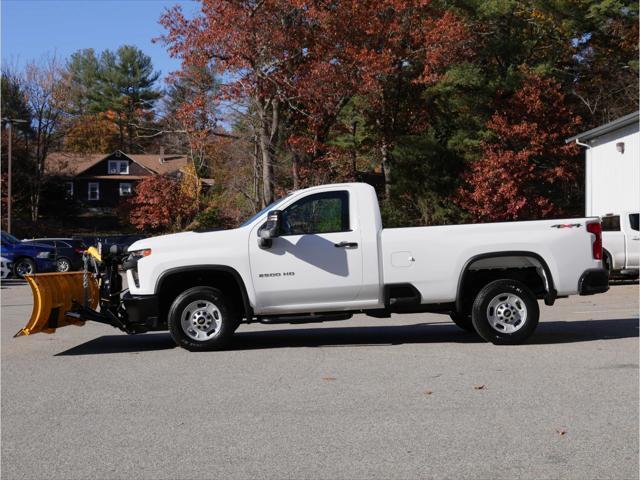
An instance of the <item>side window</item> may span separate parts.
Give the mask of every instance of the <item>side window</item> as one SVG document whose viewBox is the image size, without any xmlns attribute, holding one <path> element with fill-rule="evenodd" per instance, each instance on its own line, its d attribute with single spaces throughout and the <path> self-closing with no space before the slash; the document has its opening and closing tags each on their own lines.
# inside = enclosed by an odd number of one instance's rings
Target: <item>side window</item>
<svg viewBox="0 0 640 480">
<path fill-rule="evenodd" d="M 640 214 L 636 213 L 634 214 L 630 214 L 629 217 L 630 226 L 632 230 L 639 231 L 640 215 Z"/>
<path fill-rule="evenodd" d="M 620 231 L 620 216 L 607 216 L 602 218 L 601 223 L 602 231 Z"/>
<path fill-rule="evenodd" d="M 282 235 L 320 234 L 327 233 L 349 231 L 349 197 L 347 191 L 338 191 L 334 192 L 325 192 L 305 197 L 284 210 L 282 217 Z"/>
</svg>

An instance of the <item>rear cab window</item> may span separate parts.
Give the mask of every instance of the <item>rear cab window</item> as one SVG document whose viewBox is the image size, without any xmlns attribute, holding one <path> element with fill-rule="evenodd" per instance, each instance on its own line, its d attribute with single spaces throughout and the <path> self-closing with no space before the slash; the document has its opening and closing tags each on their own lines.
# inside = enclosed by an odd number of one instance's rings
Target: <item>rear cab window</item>
<svg viewBox="0 0 640 480">
<path fill-rule="evenodd" d="M 630 226 L 632 230 L 639 231 L 639 226 L 640 214 L 638 213 L 633 213 L 635 214 L 630 214 L 629 217 Z"/>
<path fill-rule="evenodd" d="M 602 217 L 601 224 L 603 233 L 604 232 L 620 231 L 620 216 L 616 215 L 614 216 L 610 216 Z"/>
</svg>

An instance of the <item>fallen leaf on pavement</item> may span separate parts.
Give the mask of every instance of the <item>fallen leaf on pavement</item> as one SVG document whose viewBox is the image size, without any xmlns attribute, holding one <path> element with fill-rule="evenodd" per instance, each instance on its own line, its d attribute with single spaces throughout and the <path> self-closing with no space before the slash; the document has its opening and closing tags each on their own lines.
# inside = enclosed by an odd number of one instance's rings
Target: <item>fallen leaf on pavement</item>
<svg viewBox="0 0 640 480">
<path fill-rule="evenodd" d="M 560 436 L 564 436 L 567 432 L 566 430 L 562 429 L 556 429 L 556 431 Z"/>
<path fill-rule="evenodd" d="M 432 395 L 433 391 L 432 393 L 432 390 L 425 390 L 424 393 L 426 395 Z"/>
<path fill-rule="evenodd" d="M 474 389 L 477 390 L 481 390 L 485 389 L 486 385 L 484 384 L 480 385 L 478 385 L 474 386 Z"/>
</svg>

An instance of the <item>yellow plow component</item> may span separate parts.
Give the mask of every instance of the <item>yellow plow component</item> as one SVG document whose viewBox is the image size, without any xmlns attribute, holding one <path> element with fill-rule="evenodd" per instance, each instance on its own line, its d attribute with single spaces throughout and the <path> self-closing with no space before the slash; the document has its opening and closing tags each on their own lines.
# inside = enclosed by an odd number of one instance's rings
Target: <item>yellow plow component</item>
<svg viewBox="0 0 640 480">
<path fill-rule="evenodd" d="M 65 316 L 66 312 L 71 310 L 74 302 L 82 304 L 84 300 L 83 278 L 85 274 L 81 272 L 68 272 L 64 273 L 48 273 L 24 276 L 32 290 L 34 301 L 33 309 L 29 323 L 14 336 L 28 335 L 40 332 L 53 333 L 58 328 L 72 324 L 82 326 L 86 322 Z M 88 274 L 87 277 L 89 286 L 88 291 L 87 306 L 95 310 L 99 302 L 99 290 L 97 282 L 93 275 Z"/>
</svg>

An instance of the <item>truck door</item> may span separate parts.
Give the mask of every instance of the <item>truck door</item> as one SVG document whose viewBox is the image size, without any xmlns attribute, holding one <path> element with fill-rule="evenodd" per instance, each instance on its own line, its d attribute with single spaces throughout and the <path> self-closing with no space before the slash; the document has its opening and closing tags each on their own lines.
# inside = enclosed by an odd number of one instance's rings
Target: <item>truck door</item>
<svg viewBox="0 0 640 480">
<path fill-rule="evenodd" d="M 611 256 L 612 263 L 611 268 L 617 270 L 625 268 L 626 256 L 626 236 L 621 227 L 621 215 L 608 215 L 602 217 L 601 223 L 603 232 L 603 248 L 607 250 Z"/>
<path fill-rule="evenodd" d="M 630 228 L 627 232 L 627 268 L 638 268 L 640 265 L 640 242 L 639 219 L 639 213 L 633 213 L 628 215 L 628 223 Z"/>
<path fill-rule="evenodd" d="M 355 206 L 347 190 L 336 190 L 309 194 L 283 209 L 280 236 L 273 239 L 270 248 L 261 248 L 258 243 L 258 230 L 263 225 L 257 225 L 250 234 L 249 247 L 252 279 L 256 297 L 256 313 L 276 313 L 282 310 L 289 312 L 301 311 L 324 311 L 346 309 L 356 300 L 362 287 L 362 268 L 361 229 L 354 226 Z"/>
</svg>

